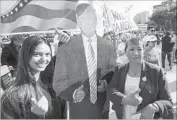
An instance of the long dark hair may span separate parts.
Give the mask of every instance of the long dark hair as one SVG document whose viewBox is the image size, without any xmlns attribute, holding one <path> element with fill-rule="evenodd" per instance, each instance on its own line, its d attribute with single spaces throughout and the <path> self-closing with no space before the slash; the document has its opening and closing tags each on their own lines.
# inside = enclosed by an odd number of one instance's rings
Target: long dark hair
<svg viewBox="0 0 177 120">
<path fill-rule="evenodd" d="M 2 98 L 2 103 L 0 104 L 3 104 L 3 99 L 8 98 L 8 100 L 13 102 L 15 99 L 17 103 L 18 99 L 19 101 L 19 97 L 23 100 L 23 104 L 30 103 L 32 106 L 31 98 L 34 97 L 38 100 L 39 100 L 41 96 L 45 95 L 49 101 L 49 102 L 50 104 L 51 99 L 51 98 L 48 92 L 37 82 L 36 82 L 35 78 L 32 74 L 31 72 L 31 68 L 29 64 L 29 60 L 30 60 L 34 52 L 34 51 L 39 44 L 44 43 L 49 46 L 51 53 L 52 53 L 51 47 L 48 41 L 41 37 L 35 36 L 31 36 L 27 38 L 26 38 L 23 43 L 20 51 L 17 71 L 17 76 L 15 81 L 13 85 L 5 92 Z M 51 106 L 49 103 L 50 108 Z M 12 102 L 11 104 L 13 104 Z M 51 56 L 52 58 L 52 55 Z"/>
</svg>

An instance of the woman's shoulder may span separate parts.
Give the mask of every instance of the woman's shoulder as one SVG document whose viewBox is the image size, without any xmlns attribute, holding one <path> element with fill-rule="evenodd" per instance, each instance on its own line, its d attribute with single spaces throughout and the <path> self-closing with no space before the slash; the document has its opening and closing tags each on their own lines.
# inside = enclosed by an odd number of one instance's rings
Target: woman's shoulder
<svg viewBox="0 0 177 120">
<path fill-rule="evenodd" d="M 23 117 L 21 116 L 23 111 L 21 110 L 25 110 L 29 105 L 27 97 L 26 90 L 21 88 L 24 88 L 22 87 L 16 86 L 18 87 L 13 87 L 8 89 L 3 95 L 1 99 L 1 109 L 3 116 L 2 114 L 2 118 L 15 119 Z"/>
<path fill-rule="evenodd" d="M 18 98 L 20 93 L 22 92 L 21 89 L 22 88 L 16 87 L 11 88 L 13 87 L 11 87 L 5 91 L 2 97 L 2 99 L 8 99 L 6 100 L 11 99 L 9 100 L 20 99 Z"/>
<path fill-rule="evenodd" d="M 17 90 L 6 90 L 3 95 L 1 99 L 1 107 L 2 111 L 3 111 L 10 110 L 8 111 L 15 109 L 19 104 L 21 100 L 22 99 L 18 99 L 21 97 L 18 96 L 18 92 L 20 92 L 16 89 Z"/>
<path fill-rule="evenodd" d="M 126 69 L 128 66 L 129 62 L 122 64 L 118 64 L 116 67 L 117 72 L 118 71 L 124 69 Z"/>
<path fill-rule="evenodd" d="M 29 85 L 23 84 L 25 85 L 15 86 L 16 87 L 12 86 L 4 92 L 3 96 L 1 97 L 7 100 L 13 101 L 13 102 L 17 101 L 21 102 L 25 100 L 24 99 L 28 96 L 31 95 L 32 91 L 33 93 L 33 90 Z"/>
<path fill-rule="evenodd" d="M 156 71 L 158 72 L 163 69 L 159 66 L 148 62 L 145 62 L 145 63 L 147 70 Z"/>
<path fill-rule="evenodd" d="M 161 49 L 156 47 L 153 49 L 153 50 L 158 53 L 161 53 Z"/>
</svg>

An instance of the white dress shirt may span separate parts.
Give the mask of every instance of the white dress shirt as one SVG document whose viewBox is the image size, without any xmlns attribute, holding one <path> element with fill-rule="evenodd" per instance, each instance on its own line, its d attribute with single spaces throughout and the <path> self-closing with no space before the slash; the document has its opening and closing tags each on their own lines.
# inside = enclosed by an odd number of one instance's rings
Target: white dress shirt
<svg viewBox="0 0 177 120">
<path fill-rule="evenodd" d="M 91 44 L 93 49 L 96 63 L 95 62 L 96 66 L 97 69 L 97 38 L 96 34 L 94 35 L 90 38 L 85 37 L 87 36 L 82 35 L 84 48 L 86 61 L 87 65 L 87 71 L 88 69 L 88 61 L 89 63 L 88 58 L 88 52 L 89 52 L 87 48 L 88 48 L 90 43 L 89 42 L 88 40 L 92 40 Z M 77 90 L 78 89 L 76 89 L 73 94 L 73 99 L 75 99 L 75 94 Z M 89 79 L 91 75 L 90 71 L 89 70 L 88 73 Z"/>
<path fill-rule="evenodd" d="M 88 54 L 89 52 L 87 48 L 88 48 L 90 43 L 89 43 L 88 39 L 93 41 L 91 43 L 91 44 L 94 51 L 95 58 L 96 62 L 96 69 L 97 67 L 97 38 L 96 34 L 90 38 L 88 38 L 83 35 L 82 34 L 84 48 L 85 52 L 86 61 L 87 65 L 87 69 L 88 67 L 88 61 L 89 63 L 88 58 Z M 89 79 L 91 74 L 91 72 L 90 74 L 88 70 Z"/>
</svg>

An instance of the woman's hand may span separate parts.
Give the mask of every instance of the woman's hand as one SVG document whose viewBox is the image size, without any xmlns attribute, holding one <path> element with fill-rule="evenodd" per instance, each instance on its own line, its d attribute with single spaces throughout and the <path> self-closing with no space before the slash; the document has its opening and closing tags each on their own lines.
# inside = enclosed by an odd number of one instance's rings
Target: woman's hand
<svg viewBox="0 0 177 120">
<path fill-rule="evenodd" d="M 35 98 L 31 98 L 31 101 L 35 103 L 34 104 L 31 108 L 31 112 L 32 112 L 37 115 L 45 115 L 45 114 L 48 110 L 49 104 L 48 106 L 48 101 L 45 96 L 42 96 L 39 101 L 35 101 L 37 100 Z"/>
<path fill-rule="evenodd" d="M 83 89 L 85 87 L 82 85 L 77 89 L 76 89 L 73 95 L 74 103 L 78 103 L 82 101 L 84 99 L 85 95 L 85 93 Z"/>
<path fill-rule="evenodd" d="M 124 97 L 123 96 L 122 102 L 123 104 L 128 105 L 137 106 L 142 102 L 142 98 L 139 96 L 139 92 L 142 90 L 139 89 L 137 90 L 132 92 Z"/>
<path fill-rule="evenodd" d="M 8 66 L 9 70 L 12 71 L 10 70 L 15 70 L 12 66 Z"/>
<path fill-rule="evenodd" d="M 58 30 L 59 29 L 55 28 L 56 33 L 58 36 L 58 40 L 61 42 L 65 43 L 69 41 L 70 40 L 70 36 L 63 32 Z"/>
<path fill-rule="evenodd" d="M 154 108 L 152 104 L 150 104 L 148 105 L 140 111 L 141 113 L 140 119 L 153 119 L 155 112 Z"/>
<path fill-rule="evenodd" d="M 98 91 L 98 92 L 102 93 L 105 92 L 106 88 L 106 80 L 99 80 Z"/>
</svg>

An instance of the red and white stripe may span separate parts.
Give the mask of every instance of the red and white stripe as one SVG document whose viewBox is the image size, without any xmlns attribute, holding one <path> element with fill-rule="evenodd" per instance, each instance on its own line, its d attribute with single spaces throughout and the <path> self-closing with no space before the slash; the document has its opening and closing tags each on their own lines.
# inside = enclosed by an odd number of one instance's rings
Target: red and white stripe
<svg viewBox="0 0 177 120">
<path fill-rule="evenodd" d="M 7 13 L 3 15 L 1 15 L 1 21 L 0 25 L 1 27 L 0 29 L 1 33 L 20 32 L 42 31 L 52 29 L 56 27 L 63 29 L 75 29 L 76 27 L 75 4 L 76 5 L 77 4 L 77 0 L 42 0 L 44 1 L 32 0 L 33 1 L 27 0 L 27 2 L 23 0 L 22 0 Z"/>
</svg>

